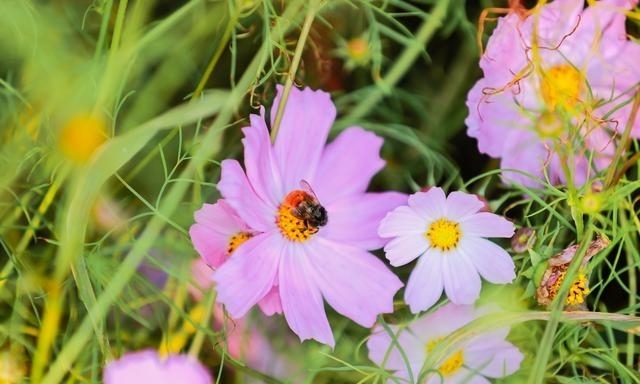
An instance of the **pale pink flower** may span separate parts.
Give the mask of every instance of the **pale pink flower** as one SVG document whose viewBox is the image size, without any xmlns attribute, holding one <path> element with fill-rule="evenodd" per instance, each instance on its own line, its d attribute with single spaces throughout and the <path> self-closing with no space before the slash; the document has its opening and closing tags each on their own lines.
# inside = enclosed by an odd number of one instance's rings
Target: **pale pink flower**
<svg viewBox="0 0 640 384">
<path fill-rule="evenodd" d="M 584 0 L 556 0 L 530 12 L 523 19 L 523 14 L 514 12 L 500 18 L 480 61 L 484 75 L 469 92 L 467 102 L 469 114 L 466 120 L 468 135 L 477 139 L 479 151 L 501 160 L 500 168 L 519 170 L 525 174 L 512 171 L 502 173 L 504 180 L 539 188 L 546 177 L 553 184 L 572 183 L 580 187 L 610 165 L 621 134 L 630 118 L 633 95 L 637 92 L 640 79 L 640 45 L 626 38 L 624 9 L 631 9 L 638 0 L 602 0 L 583 10 Z M 640 113 L 632 123 L 631 137 L 640 137 Z"/>
<path fill-rule="evenodd" d="M 432 188 L 425 192 L 418 192 L 408 197 L 408 205 L 401 206 L 386 215 L 380 224 L 379 233 L 382 237 L 392 238 L 384 248 L 387 258 L 394 267 L 404 265 L 419 257 L 419 259 L 409 278 L 405 292 L 405 300 L 414 314 L 429 308 L 441 297 L 443 289 L 450 300 L 457 304 L 472 304 L 479 296 L 481 288 L 481 277 L 493 283 L 510 283 L 515 277 L 515 266 L 507 251 L 484 237 L 511 237 L 515 229 L 513 224 L 504 218 L 493 213 L 481 211 L 486 204 L 476 196 L 457 191 L 451 193 L 447 197 L 441 188 Z"/>
<path fill-rule="evenodd" d="M 269 297 L 280 300 L 281 309 L 290 327 L 302 340 L 311 338 L 333 346 L 334 340 L 324 308 L 324 300 L 341 314 L 366 327 L 372 326 L 378 314 L 393 311 L 393 295 L 403 284 L 378 258 L 368 252 L 383 246 L 385 241 L 377 235 L 377 224 L 384 214 L 406 200 L 406 195 L 392 192 L 366 193 L 370 180 L 385 164 L 378 154 L 384 140 L 374 134 L 357 127 L 348 128 L 325 147 L 328 134 L 336 115 L 335 107 L 326 92 L 294 89 L 290 94 L 275 143 L 271 144 L 264 108 L 261 113 L 250 117 L 251 126 L 244 128 L 244 170 L 236 160 L 222 161 L 222 173 L 218 188 L 226 202 L 255 233 L 233 252 L 232 256 L 213 273 L 218 300 L 234 318 L 241 318 L 257 303 Z M 305 210 L 317 214 L 312 219 L 302 219 L 297 209 L 305 198 Z M 270 116 L 274 120 L 283 88 L 279 88 Z M 307 182 L 314 190 L 307 190 Z"/>
<path fill-rule="evenodd" d="M 370 359 L 379 366 L 392 371 L 392 379 L 386 380 L 389 383 L 453 384 L 462 383 L 489 384 L 488 378 L 500 378 L 513 374 L 518 370 L 523 359 L 523 354 L 512 344 L 506 340 L 509 330 L 505 328 L 485 333 L 476 333 L 457 346 L 448 346 L 446 337 L 478 317 L 491 313 L 487 308 L 476 309 L 472 306 L 461 306 L 450 303 L 403 326 L 389 325 L 391 334 L 381 326 L 376 326 L 367 343 Z M 433 366 L 425 366 L 426 360 L 435 348 L 446 349 L 443 358 L 435 359 Z"/>
<path fill-rule="evenodd" d="M 210 374 L 202 364 L 186 355 L 170 355 L 166 357 L 162 357 L 154 350 L 145 350 L 141 351 L 126 353 L 118 359 L 110 362 L 105 366 L 103 374 L 103 380 L 105 384 L 138 384 L 143 383 L 166 384 L 184 383 L 195 384 L 211 384 L 212 380 Z"/>
</svg>

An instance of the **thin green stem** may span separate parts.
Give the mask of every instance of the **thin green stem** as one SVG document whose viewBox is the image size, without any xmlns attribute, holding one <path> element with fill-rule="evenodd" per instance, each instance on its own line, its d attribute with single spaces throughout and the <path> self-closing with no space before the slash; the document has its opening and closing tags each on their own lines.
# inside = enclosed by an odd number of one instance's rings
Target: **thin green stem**
<svg viewBox="0 0 640 384">
<path fill-rule="evenodd" d="M 287 74 L 283 91 L 275 117 L 271 133 L 271 139 L 274 143 L 277 135 L 283 116 L 287 100 L 294 81 L 295 77 L 309 33 L 312 24 L 315 18 L 315 16 L 321 5 L 316 1 L 311 1 L 308 6 L 307 12 L 294 54 L 291 65 Z"/>
<path fill-rule="evenodd" d="M 199 323 L 197 330 L 189 349 L 188 354 L 194 358 L 196 358 L 199 354 L 205 339 L 205 332 L 202 331 L 209 326 L 211 320 L 211 316 L 214 310 L 215 300 L 216 296 L 216 292 L 212 289 L 207 291 L 204 302 L 204 315 Z"/>
<path fill-rule="evenodd" d="M 640 105 L 640 92 L 636 92 L 633 101 L 631 113 L 629 118 L 627 121 L 624 132 L 620 139 L 620 144 L 616 148 L 616 152 L 613 157 L 614 163 L 609 166 L 605 181 L 605 188 L 611 187 L 617 180 L 617 175 L 618 163 L 623 160 L 623 155 L 629 148 L 631 142 L 630 139 L 631 130 L 634 126 Z"/>
<path fill-rule="evenodd" d="M 45 312 L 41 326 L 41 331 L 38 337 L 36 349 L 34 356 L 32 368 L 32 381 L 37 382 L 41 378 L 48 361 L 51 345 L 57 333 L 59 317 L 61 308 L 57 306 L 62 304 L 62 299 L 55 296 L 61 293 L 60 284 L 57 284 L 55 280 L 52 285 L 53 289 L 49 293 L 49 299 L 46 303 Z M 26 230 L 18 244 L 14 253 L 14 257 L 19 258 L 27 248 L 35 232 L 39 227 L 45 214 L 53 202 L 60 188 L 68 176 L 69 171 L 69 167 L 63 167 L 62 171 L 54 180 L 37 209 L 37 213 Z M 9 261 L 2 272 L 4 276 L 12 271 L 14 264 Z M 6 280 L 0 280 L 0 288 L 3 286 Z"/>
</svg>

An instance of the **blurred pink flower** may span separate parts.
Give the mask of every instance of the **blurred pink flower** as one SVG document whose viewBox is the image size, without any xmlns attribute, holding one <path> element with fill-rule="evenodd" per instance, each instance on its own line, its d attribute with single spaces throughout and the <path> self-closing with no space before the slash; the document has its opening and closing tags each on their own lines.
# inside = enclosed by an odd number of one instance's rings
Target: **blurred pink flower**
<svg viewBox="0 0 640 384">
<path fill-rule="evenodd" d="M 387 214 L 380 224 L 379 234 L 384 237 L 392 238 L 384 248 L 387 258 L 394 267 L 404 265 L 420 257 L 409 278 L 405 292 L 405 300 L 412 312 L 416 313 L 429 308 L 437 302 L 444 290 L 448 298 L 455 304 L 472 304 L 479 296 L 481 285 L 480 276 L 493 283 L 510 283 L 515 277 L 515 266 L 507 251 L 483 237 L 511 237 L 515 229 L 513 224 L 504 218 L 495 214 L 481 211 L 485 205 L 477 196 L 455 191 L 447 197 L 441 188 L 432 188 L 425 192 L 417 192 L 409 197 L 408 205 L 399 207 Z"/>
<path fill-rule="evenodd" d="M 521 13 L 513 12 L 499 19 L 498 24 L 488 42 L 480 63 L 484 75 L 469 92 L 467 100 L 469 115 L 466 120 L 468 135 L 477 139 L 479 151 L 501 160 L 501 168 L 519 170 L 531 176 L 511 171 L 502 175 L 504 180 L 532 187 L 541 187 L 540 183 L 531 177 L 545 180 L 545 174 L 553 185 L 571 182 L 579 186 L 584 184 L 597 173 L 610 165 L 620 135 L 630 119 L 633 95 L 637 92 L 640 79 L 640 45 L 626 38 L 624 9 L 631 9 L 638 0 L 602 0 L 583 10 L 584 0 L 557 0 L 531 12 L 523 19 Z M 640 114 L 633 123 L 631 135 L 640 138 Z M 563 169 L 563 160 L 570 175 L 570 180 Z"/>
<path fill-rule="evenodd" d="M 166 357 L 162 357 L 154 350 L 144 350 L 142 351 L 126 353 L 117 360 L 111 361 L 105 366 L 103 374 L 103 380 L 105 384 L 137 384 L 141 383 L 168 384 L 180 383 L 201 384 L 211 384 L 212 380 L 210 374 L 202 364 L 186 355 L 171 355 Z"/>
<path fill-rule="evenodd" d="M 393 311 L 393 295 L 403 284 L 379 259 L 367 251 L 382 247 L 385 241 L 377 235 L 377 225 L 385 213 L 407 200 L 406 196 L 396 192 L 365 193 L 371 178 L 385 165 L 379 154 L 383 139 L 358 127 L 347 128 L 330 144 L 324 147 L 336 114 L 335 107 L 326 92 L 292 88 L 275 143 L 271 144 L 264 107 L 259 115 L 250 115 L 251 126 L 244 128 L 244 170 L 236 160 L 223 160 L 221 178 L 218 187 L 224 199 L 242 221 L 255 231 L 212 275 L 218 292 L 217 299 L 234 318 L 242 318 L 258 301 L 272 299 L 282 306 L 267 306 L 275 312 L 283 312 L 289 326 L 302 340 L 312 338 L 333 347 L 334 340 L 324 308 L 324 299 L 338 312 L 365 327 L 372 326 L 378 314 Z M 278 87 L 278 93 L 270 115 L 274 120 L 283 88 Z M 307 182 L 314 190 L 306 190 Z"/>
<path fill-rule="evenodd" d="M 300 360 L 295 357 L 304 354 L 296 338 L 284 326 L 282 319 L 273 317 L 266 319 L 248 315 L 240 319 L 232 319 L 225 315 L 221 305 L 216 305 L 213 316 L 213 328 L 217 331 L 225 331 L 224 336 L 228 354 L 232 357 L 244 363 L 247 367 L 277 379 L 295 382 L 302 382 L 304 378 L 304 368 Z M 203 259 L 195 259 L 192 264 L 192 274 L 195 284 L 188 287 L 191 294 L 198 302 L 203 298 L 202 293 L 212 287 L 213 283 L 210 277 L 210 273 L 205 272 L 208 268 Z M 259 380 L 246 375 L 242 379 L 242 383 L 259 383 Z"/>
<path fill-rule="evenodd" d="M 394 378 L 404 379 L 412 383 L 437 384 L 470 383 L 489 383 L 488 378 L 499 378 L 513 374 L 519 369 L 523 355 L 517 348 L 506 340 L 509 329 L 502 329 L 485 333 L 476 334 L 464 340 L 457 350 L 449 350 L 442 359 L 438 359 L 433 366 L 424 366 L 427 358 L 432 351 L 443 342 L 446 349 L 447 336 L 478 317 L 490 313 L 486 308 L 475 309 L 471 306 L 461 306 L 449 303 L 415 320 L 404 327 L 390 325 L 391 335 L 381 326 L 376 326 L 367 343 L 370 359 L 379 366 L 394 371 Z M 388 382 L 399 382 L 390 378 Z"/>
</svg>

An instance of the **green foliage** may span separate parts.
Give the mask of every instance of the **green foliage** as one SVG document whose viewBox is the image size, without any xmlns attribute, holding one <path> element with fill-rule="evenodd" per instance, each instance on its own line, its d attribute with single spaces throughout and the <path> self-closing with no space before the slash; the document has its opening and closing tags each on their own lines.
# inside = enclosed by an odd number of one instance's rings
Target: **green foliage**
<svg viewBox="0 0 640 384">
<path fill-rule="evenodd" d="M 513 253 L 518 277 L 510 289 L 490 291 L 482 299 L 505 308 L 497 318 L 477 320 L 451 336 L 441 354 L 454 350 L 465 337 L 501 326 L 513 327 L 509 338 L 526 356 L 520 371 L 500 383 L 639 383 L 638 266 L 640 262 L 636 142 L 609 179 L 600 208 L 589 212 L 580 203 L 592 190 L 567 190 L 548 185 L 542 192 L 502 186 L 494 163 L 477 154 L 474 141 L 465 136 L 466 93 L 478 76 L 476 34 L 482 4 L 455 0 L 308 0 L 56 1 L 18 0 L 0 2 L 0 195 L 0 353 L 8 352 L 16 363 L 16 375 L 31 383 L 100 382 L 104 363 L 126 351 L 148 347 L 197 356 L 221 383 L 243 382 L 249 377 L 269 383 L 288 382 L 265 375 L 230 355 L 225 344 L 227 329 L 212 325 L 215 297 L 211 290 L 198 300 L 188 293 L 195 283 L 189 265 L 198 257 L 189 240 L 188 231 L 195 209 L 218 198 L 216 187 L 222 159 L 240 156 L 240 131 L 258 105 L 271 105 L 275 85 L 287 82 L 332 91 L 339 115 L 333 133 L 357 124 L 386 138 L 382 154 L 388 165 L 374 180 L 372 189 L 413 192 L 425 186 L 464 189 L 488 198 L 491 209 L 536 232 L 536 239 L 528 253 Z M 305 383 L 382 383 L 395 378 L 368 360 L 365 344 L 368 331 L 330 311 L 337 344 L 335 351 L 314 342 L 276 345 L 276 350 L 302 368 Z M 592 291 L 585 311 L 565 312 L 559 300 L 548 310 L 535 305 L 534 269 L 573 243 L 581 244 L 576 259 L 580 259 L 596 233 L 607 236 L 611 244 L 588 263 Z M 60 134 L 71 117 L 90 114 L 102 117 L 107 127 L 107 138 L 86 163 L 72 164 L 59 149 Z M 408 321 L 401 303 L 396 313 L 379 320 L 383 325 Z M 364 39 L 368 51 L 357 57 L 348 45 L 355 39 Z M 306 39 L 299 39 L 306 15 L 315 15 Z M 150 268 L 164 278 L 154 282 L 142 268 Z M 276 328 L 274 335 L 289 332 L 281 318 Z"/>
</svg>

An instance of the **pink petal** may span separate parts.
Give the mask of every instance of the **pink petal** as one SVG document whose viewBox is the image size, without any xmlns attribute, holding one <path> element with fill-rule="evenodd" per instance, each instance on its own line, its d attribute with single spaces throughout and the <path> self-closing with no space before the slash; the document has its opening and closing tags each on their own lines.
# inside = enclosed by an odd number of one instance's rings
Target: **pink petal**
<svg viewBox="0 0 640 384">
<path fill-rule="evenodd" d="M 421 234 L 417 235 L 411 235 L 398 237 L 393 239 L 385 245 L 384 249 L 386 258 L 387 258 L 392 266 L 396 267 L 404 265 L 412 261 L 423 254 L 429 246 L 427 239 Z"/>
<path fill-rule="evenodd" d="M 233 318 L 239 318 L 245 315 L 252 306 L 265 297 L 275 283 L 279 262 L 284 245 L 280 233 L 276 231 L 260 234 L 248 240 L 242 246 L 237 248 L 232 257 L 213 274 L 213 279 L 217 284 L 217 301 L 225 305 L 227 310 Z"/>
<path fill-rule="evenodd" d="M 351 245 L 366 249 L 378 249 L 387 242 L 378 235 L 378 227 L 382 218 L 390 211 L 406 201 L 406 195 L 394 192 L 385 192 L 381 193 L 366 193 L 344 198 L 326 206 L 329 217 L 327 225 L 321 229 L 321 236 L 347 245 Z"/>
<path fill-rule="evenodd" d="M 382 169 L 385 163 L 380 157 L 379 152 L 383 142 L 382 138 L 359 127 L 353 127 L 345 130 L 332 141 L 325 149 L 315 175 L 313 188 L 323 204 L 330 205 L 334 200 L 338 200 L 344 197 L 360 194 L 365 192 L 373 176 Z"/>
<path fill-rule="evenodd" d="M 404 295 L 405 302 L 409 305 L 412 313 L 417 313 L 427 309 L 434 305 L 442 295 L 443 287 L 442 255 L 439 252 L 427 251 L 418 261 L 409 278 Z"/>
<path fill-rule="evenodd" d="M 454 383 L 477 384 L 491 384 L 491 382 L 483 376 L 463 366 L 459 370 L 447 377 L 447 380 L 443 383 Z M 429 379 L 426 384 L 442 384 L 441 378 L 435 374 Z"/>
<path fill-rule="evenodd" d="M 470 322 L 477 317 L 474 307 L 470 305 L 457 305 L 449 301 L 435 310 L 425 315 L 420 319 L 411 324 L 411 330 L 415 333 L 422 336 L 425 343 L 440 337 L 446 336 Z"/>
<path fill-rule="evenodd" d="M 147 383 L 166 384 L 180 382 L 185 382 L 195 384 L 210 384 L 212 381 L 210 374 L 202 364 L 186 355 L 170 355 L 165 358 L 161 358 L 155 350 L 144 350 L 143 351 L 126 353 L 117 360 L 109 362 L 104 369 L 103 378 L 105 384 L 130 384 Z"/>
<path fill-rule="evenodd" d="M 329 304 L 338 312 L 365 327 L 371 327 L 379 314 L 393 312 L 393 297 L 403 284 L 382 262 L 373 255 L 356 247 L 351 247 L 319 238 L 309 246 L 309 260 L 314 276 L 314 281 Z"/>
<path fill-rule="evenodd" d="M 304 244 L 288 243 L 284 249 L 280 264 L 279 277 L 279 286 L 283 312 L 289 326 L 299 337 L 302 341 L 306 339 L 314 339 L 333 348 L 335 343 L 324 308 L 322 296 L 313 276 L 312 267 L 309 263 L 309 255 Z"/>
<path fill-rule="evenodd" d="M 263 116 L 251 115 L 250 120 L 252 125 L 243 129 L 244 137 L 243 141 L 244 147 L 244 164 L 247 176 L 256 194 L 272 206 L 278 206 L 286 193 L 282 186 L 281 176 L 277 166 L 268 130 Z"/>
<path fill-rule="evenodd" d="M 277 207 L 266 201 L 255 193 L 239 163 L 234 160 L 223 160 L 221 166 L 221 178 L 217 186 L 221 193 L 229 204 L 246 223 L 252 228 L 259 231 L 264 232 L 275 227 L 275 220 Z"/>
<path fill-rule="evenodd" d="M 194 216 L 196 223 L 204 225 L 214 231 L 229 236 L 242 232 L 248 231 L 249 227 L 245 224 L 228 203 L 224 199 L 220 199 L 214 204 L 209 204 L 205 203 L 199 210 L 194 213 Z"/>
<path fill-rule="evenodd" d="M 447 217 L 458 221 L 463 219 L 470 215 L 477 213 L 485 205 L 477 196 L 458 191 L 454 191 L 448 195 L 446 205 L 447 213 Z"/>
<path fill-rule="evenodd" d="M 300 180 L 306 180 L 313 183 L 313 177 L 326 142 L 329 131 L 335 119 L 336 111 L 328 93 L 321 91 L 314 91 L 308 88 L 302 90 L 293 87 L 290 92 L 274 145 L 275 158 L 281 173 L 282 180 L 285 190 L 299 189 Z M 282 95 L 283 87 L 278 84 L 276 97 L 271 112 L 271 123 L 273 128 L 274 121 Z"/>
<path fill-rule="evenodd" d="M 273 286 L 269 292 L 262 298 L 258 304 L 260 308 L 265 315 L 270 316 L 277 313 L 282 313 L 282 307 L 278 286 Z"/>
<path fill-rule="evenodd" d="M 444 285 L 444 289 L 447 296 L 454 304 L 471 304 L 475 302 L 479 296 L 481 285 L 480 277 L 473 263 L 463 254 L 452 251 L 443 256 L 442 265 L 442 277 Z"/>
<path fill-rule="evenodd" d="M 465 236 L 478 237 L 502 237 L 507 238 L 513 236 L 515 229 L 513 223 L 498 215 L 487 212 L 480 212 L 461 221 L 461 229 Z"/>
<path fill-rule="evenodd" d="M 497 340 L 492 343 L 491 348 L 476 348 L 472 350 L 465 350 L 465 365 L 482 373 L 482 375 L 493 378 L 498 378 L 510 375 L 519 369 L 524 356 L 514 345 L 504 340 Z"/>
<path fill-rule="evenodd" d="M 205 225 L 195 224 L 189 228 L 189 234 L 194 247 L 198 253 L 210 267 L 217 268 L 227 260 L 228 256 L 227 251 L 229 238 L 221 235 Z"/>
<path fill-rule="evenodd" d="M 434 187 L 425 192 L 419 192 L 415 193 L 409 197 L 408 202 L 409 207 L 416 211 L 418 215 L 428 221 L 437 220 L 445 215 L 446 199 L 445 192 L 440 188 Z"/>
<path fill-rule="evenodd" d="M 405 379 L 409 379 L 408 369 L 411 369 L 414 378 L 416 378 L 424 362 L 425 356 L 425 344 L 414 334 L 405 329 L 399 330 L 398 326 L 388 325 L 393 335 L 389 335 L 386 330 L 380 326 L 376 326 L 367 342 L 367 347 L 369 350 L 369 358 L 375 363 L 385 369 L 394 370 L 394 376 Z"/>
<path fill-rule="evenodd" d="M 407 206 L 400 206 L 387 214 L 380 223 L 378 231 L 379 235 L 383 237 L 394 237 L 408 235 L 422 235 L 426 232 L 427 226 L 426 220 L 422 217 L 413 209 Z"/>
<path fill-rule="evenodd" d="M 480 275 L 486 280 L 492 283 L 498 284 L 511 283 L 515 278 L 515 265 L 510 255 L 502 248 L 490 241 L 482 238 L 472 237 L 464 238 L 460 245 L 460 251 L 466 260 L 471 260 Z"/>
</svg>

